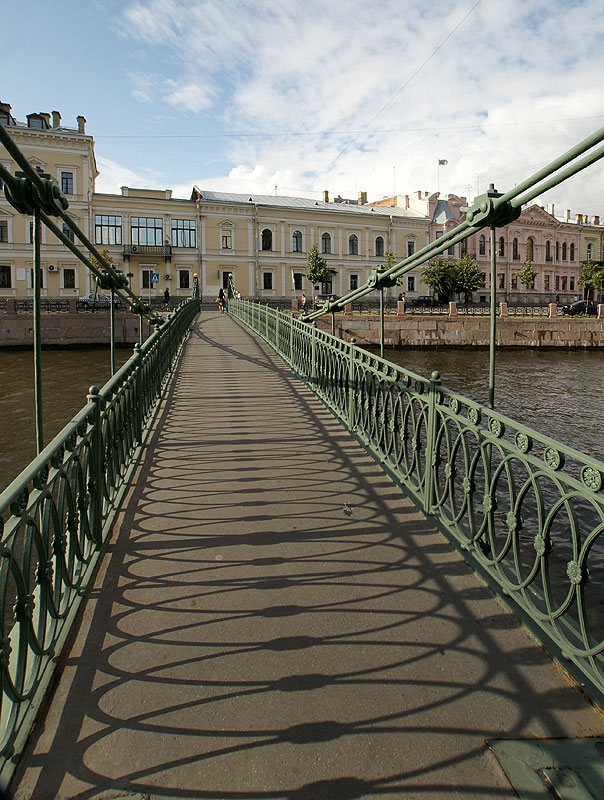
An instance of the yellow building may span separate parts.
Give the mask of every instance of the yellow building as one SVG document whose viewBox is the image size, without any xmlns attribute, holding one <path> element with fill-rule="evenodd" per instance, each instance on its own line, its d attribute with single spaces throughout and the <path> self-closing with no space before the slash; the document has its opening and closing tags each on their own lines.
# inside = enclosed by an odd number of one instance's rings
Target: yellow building
<svg viewBox="0 0 604 800">
<path fill-rule="evenodd" d="M 365 192 L 356 200 L 330 199 L 325 191 L 322 201 L 280 196 L 219 193 L 193 187 L 190 199 L 174 199 L 171 191 L 123 187 L 120 195 L 95 193 L 96 168 L 93 139 L 85 131 L 85 118 L 77 117 L 77 128 L 63 127 L 59 112 L 30 114 L 24 122 L 17 122 L 8 104 L 0 103 L 0 124 L 5 125 L 30 162 L 55 178 L 70 202 L 69 211 L 80 228 L 100 248 L 108 250 L 115 264 L 128 275 L 132 290 L 141 297 L 161 296 L 167 286 L 173 298 L 189 295 L 194 274 L 199 274 L 203 298 L 213 299 L 232 272 L 237 289 L 246 297 L 270 299 L 331 294 L 342 296 L 366 282 L 372 269 L 384 263 L 390 251 L 398 261 L 427 245 L 429 222 L 418 210 L 368 205 Z M 32 293 L 32 220 L 17 213 L 3 196 L 0 200 L 0 297 L 22 297 Z M 42 239 L 42 294 L 47 297 L 81 296 L 95 290 L 88 270 L 46 229 Z M 311 285 L 305 277 L 309 249 L 316 243 L 328 264 L 332 280 L 322 285 Z M 405 277 L 404 286 L 390 289 L 393 296 L 403 289 L 409 298 L 426 292 L 417 271 Z M 1 147 L 0 161 L 12 174 L 19 168 Z"/>
</svg>

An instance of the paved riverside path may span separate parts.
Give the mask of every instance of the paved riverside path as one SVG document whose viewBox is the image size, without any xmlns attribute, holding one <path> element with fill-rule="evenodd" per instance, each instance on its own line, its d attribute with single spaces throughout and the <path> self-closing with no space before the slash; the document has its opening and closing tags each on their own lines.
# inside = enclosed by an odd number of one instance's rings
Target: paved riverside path
<svg viewBox="0 0 604 800">
<path fill-rule="evenodd" d="M 602 735 L 604 722 L 539 649 L 328 412 L 269 348 L 227 315 L 203 311 L 195 325 L 165 399 L 133 491 L 129 496 L 44 721 L 37 726 L 12 788 L 16 800 L 87 800 L 119 797 L 221 800 L 302 800 L 506 798 L 516 797 L 486 740 Z"/>
</svg>

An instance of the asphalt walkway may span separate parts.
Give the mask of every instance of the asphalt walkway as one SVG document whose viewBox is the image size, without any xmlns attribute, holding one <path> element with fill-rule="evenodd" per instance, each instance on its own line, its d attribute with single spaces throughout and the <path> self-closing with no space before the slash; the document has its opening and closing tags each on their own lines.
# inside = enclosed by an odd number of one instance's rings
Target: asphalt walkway
<svg viewBox="0 0 604 800">
<path fill-rule="evenodd" d="M 506 798 L 516 797 L 487 740 L 603 735 L 604 716 L 592 709 L 556 668 L 313 395 L 264 344 L 227 315 L 203 311 L 194 329 L 164 401 L 135 486 L 126 504 L 44 721 L 37 726 L 13 785 L 16 800 L 94 800 L 120 797 L 215 800 L 302 800 Z"/>
</svg>

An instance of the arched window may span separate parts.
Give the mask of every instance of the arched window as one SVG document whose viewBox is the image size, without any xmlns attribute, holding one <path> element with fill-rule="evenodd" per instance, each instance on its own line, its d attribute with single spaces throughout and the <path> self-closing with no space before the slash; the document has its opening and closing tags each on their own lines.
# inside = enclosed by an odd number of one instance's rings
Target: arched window
<svg viewBox="0 0 604 800">
<path fill-rule="evenodd" d="M 575 247 L 574 243 L 571 243 L 570 246 L 570 261 L 574 261 L 575 259 Z"/>
<path fill-rule="evenodd" d="M 560 251 L 559 242 L 556 242 L 555 247 L 555 255 L 556 261 L 559 261 L 560 259 Z"/>
<path fill-rule="evenodd" d="M 348 243 L 348 249 L 349 255 L 358 255 L 358 238 L 355 234 L 351 234 L 349 238 Z"/>
<path fill-rule="evenodd" d="M 498 255 L 502 257 L 505 255 L 505 243 L 504 238 L 503 236 L 499 238 L 498 243 Z"/>
<path fill-rule="evenodd" d="M 562 245 L 562 260 L 567 260 L 567 244 L 565 241 Z"/>
<path fill-rule="evenodd" d="M 586 256 L 587 260 L 591 260 L 592 259 L 592 255 L 593 249 L 592 243 L 588 243 L 586 247 Z"/>
<path fill-rule="evenodd" d="M 302 252 L 302 235 L 300 231 L 296 230 L 292 236 L 292 252 Z"/>
<path fill-rule="evenodd" d="M 486 253 L 486 240 L 484 235 L 480 235 L 479 240 L 479 255 L 485 255 Z"/>
<path fill-rule="evenodd" d="M 546 261 L 550 261 L 552 260 L 551 249 L 551 242 L 548 240 L 546 243 Z"/>
<path fill-rule="evenodd" d="M 384 241 L 382 236 L 378 236 L 375 241 L 375 256 L 384 256 Z"/>
<path fill-rule="evenodd" d="M 530 236 L 527 240 L 526 250 L 527 256 L 527 260 L 533 261 L 534 259 L 534 242 L 533 240 Z"/>
<path fill-rule="evenodd" d="M 512 255 L 513 259 L 519 259 L 518 244 L 518 240 L 515 236 L 513 239 L 513 253 Z"/>
<path fill-rule="evenodd" d="M 407 257 L 413 256 L 415 252 L 416 242 L 414 238 L 409 238 L 411 239 L 407 239 L 407 247 L 406 251 Z M 380 254 L 383 255 L 383 252 Z"/>
<path fill-rule="evenodd" d="M 261 246 L 263 251 L 272 251 L 272 231 L 269 229 L 264 229 L 262 232 Z"/>
<path fill-rule="evenodd" d="M 331 237 L 329 233 L 323 233 L 321 238 L 322 244 L 322 254 L 331 254 Z"/>
</svg>

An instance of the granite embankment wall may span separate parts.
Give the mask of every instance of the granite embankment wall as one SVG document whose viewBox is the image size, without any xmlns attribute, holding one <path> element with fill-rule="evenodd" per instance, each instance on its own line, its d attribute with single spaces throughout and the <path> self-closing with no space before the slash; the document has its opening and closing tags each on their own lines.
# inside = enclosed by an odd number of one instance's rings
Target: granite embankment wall
<svg viewBox="0 0 604 800">
<path fill-rule="evenodd" d="M 43 346 L 70 346 L 108 344 L 110 340 L 110 315 L 108 311 L 75 313 L 67 312 L 51 312 L 41 313 L 41 332 Z M 0 313 L 0 347 L 22 347 L 33 346 L 33 319 L 31 313 L 8 313 Z M 139 341 L 139 318 L 132 313 L 115 312 L 115 338 L 117 344 L 133 344 Z M 143 335 L 147 337 L 149 326 L 145 321 Z"/>
<path fill-rule="evenodd" d="M 503 317 L 497 319 L 496 340 L 498 346 L 528 347 L 577 348 L 604 347 L 604 319 L 563 317 L 556 318 L 538 317 Z M 389 347 L 413 346 L 489 346 L 490 317 L 465 316 L 408 315 L 385 317 L 385 345 Z M 379 345 L 380 329 L 379 316 L 347 315 L 336 315 L 336 334 L 345 340 L 355 337 L 359 345 Z M 331 331 L 331 319 L 324 318 L 319 320 L 321 329 Z"/>
</svg>

